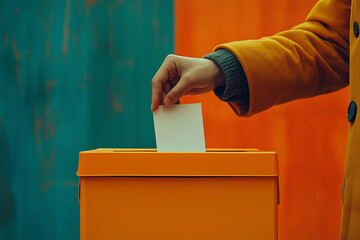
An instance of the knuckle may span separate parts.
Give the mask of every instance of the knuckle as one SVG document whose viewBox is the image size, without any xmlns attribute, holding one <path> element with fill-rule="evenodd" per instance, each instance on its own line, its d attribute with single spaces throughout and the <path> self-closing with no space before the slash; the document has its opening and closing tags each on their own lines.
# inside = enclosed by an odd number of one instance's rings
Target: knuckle
<svg viewBox="0 0 360 240">
<path fill-rule="evenodd" d="M 174 59 L 175 57 L 175 55 L 173 54 L 168 54 L 165 59 L 165 61 L 170 61 Z"/>
<path fill-rule="evenodd" d="M 153 88 L 157 88 L 160 87 L 161 83 L 160 79 L 154 77 L 151 82 L 151 84 Z"/>
<path fill-rule="evenodd" d="M 157 81 L 156 78 L 153 78 L 151 82 L 152 83 L 152 87 L 155 87 L 157 85 Z"/>
</svg>

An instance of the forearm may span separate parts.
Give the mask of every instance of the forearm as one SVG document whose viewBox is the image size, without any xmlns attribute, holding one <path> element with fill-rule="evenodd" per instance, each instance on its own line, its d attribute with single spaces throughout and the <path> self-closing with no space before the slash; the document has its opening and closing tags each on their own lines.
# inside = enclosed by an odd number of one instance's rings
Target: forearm
<svg viewBox="0 0 360 240">
<path fill-rule="evenodd" d="M 318 3 L 309 15 L 305 23 L 299 25 L 292 29 L 273 36 L 260 39 L 227 43 L 216 46 L 215 51 L 226 49 L 232 52 L 238 60 L 248 84 L 248 98 L 249 108 L 246 112 L 238 110 L 243 116 L 248 116 L 264 110 L 274 105 L 301 98 L 309 97 L 334 91 L 348 85 L 348 64 L 349 52 L 348 29 L 350 9 L 350 0 L 323 0 Z M 232 92 L 226 89 L 232 85 L 227 84 L 223 93 Z M 236 108 L 240 104 L 233 104 Z"/>
</svg>

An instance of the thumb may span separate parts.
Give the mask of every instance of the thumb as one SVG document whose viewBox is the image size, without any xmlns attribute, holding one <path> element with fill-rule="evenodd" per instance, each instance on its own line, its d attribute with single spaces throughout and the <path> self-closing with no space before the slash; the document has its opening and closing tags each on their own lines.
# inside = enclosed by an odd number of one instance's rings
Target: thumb
<svg viewBox="0 0 360 240">
<path fill-rule="evenodd" d="M 186 82 L 182 77 L 177 84 L 165 95 L 164 100 L 164 104 L 167 105 L 171 105 L 177 102 L 191 87 Z"/>
</svg>

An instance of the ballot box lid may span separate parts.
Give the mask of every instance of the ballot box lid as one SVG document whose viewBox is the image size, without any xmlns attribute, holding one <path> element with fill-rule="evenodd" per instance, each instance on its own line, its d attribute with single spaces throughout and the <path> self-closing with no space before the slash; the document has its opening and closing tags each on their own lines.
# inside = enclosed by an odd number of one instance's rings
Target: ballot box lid
<svg viewBox="0 0 360 240">
<path fill-rule="evenodd" d="M 79 154 L 78 176 L 142 176 L 146 177 L 157 176 L 164 177 L 168 176 L 179 177 L 197 177 L 235 176 L 279 176 L 279 171 L 278 166 L 277 153 L 270 151 L 262 151 L 255 149 L 207 149 L 206 152 L 157 152 L 156 149 L 95 149 L 97 150 L 84 151 Z"/>
</svg>

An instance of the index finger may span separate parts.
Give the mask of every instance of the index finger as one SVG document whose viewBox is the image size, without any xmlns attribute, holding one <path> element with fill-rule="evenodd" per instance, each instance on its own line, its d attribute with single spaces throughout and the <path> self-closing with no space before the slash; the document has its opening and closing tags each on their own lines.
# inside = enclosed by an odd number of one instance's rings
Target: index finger
<svg viewBox="0 0 360 240">
<path fill-rule="evenodd" d="M 162 89 L 163 87 L 161 82 L 157 81 L 153 81 L 152 84 L 152 100 L 151 111 L 156 111 L 158 107 L 159 106 L 161 101 Z"/>
<path fill-rule="evenodd" d="M 151 110 L 155 112 L 160 104 L 162 98 L 162 94 L 163 90 L 164 90 L 163 85 L 168 81 L 169 77 L 167 58 L 166 58 L 159 69 L 158 70 L 152 80 L 152 101 Z"/>
</svg>

